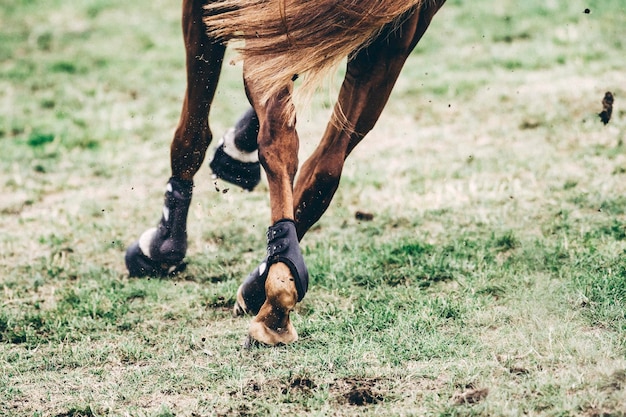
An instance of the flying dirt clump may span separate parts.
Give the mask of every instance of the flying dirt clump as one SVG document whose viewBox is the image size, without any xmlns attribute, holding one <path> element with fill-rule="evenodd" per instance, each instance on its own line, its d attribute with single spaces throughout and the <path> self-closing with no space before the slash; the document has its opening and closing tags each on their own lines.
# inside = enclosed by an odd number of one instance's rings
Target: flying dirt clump
<svg viewBox="0 0 626 417">
<path fill-rule="evenodd" d="M 613 94 L 610 92 L 606 92 L 604 97 L 602 101 L 603 109 L 598 115 L 602 121 L 605 125 L 609 123 L 612 113 L 614 98 Z"/>
</svg>

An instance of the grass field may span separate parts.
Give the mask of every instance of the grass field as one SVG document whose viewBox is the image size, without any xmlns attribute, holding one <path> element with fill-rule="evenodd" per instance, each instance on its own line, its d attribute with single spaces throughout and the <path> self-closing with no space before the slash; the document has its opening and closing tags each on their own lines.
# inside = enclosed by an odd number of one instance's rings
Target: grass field
<svg viewBox="0 0 626 417">
<path fill-rule="evenodd" d="M 301 338 L 296 344 L 274 348 L 241 349 L 249 319 L 232 318 L 230 311 L 239 282 L 262 259 L 269 214 L 266 182 L 250 194 L 213 180 L 206 165 L 198 175 L 189 221 L 188 271 L 170 280 L 128 279 L 123 263 L 124 248 L 159 219 L 165 183 L 169 176 L 169 144 L 180 110 L 185 78 L 178 2 L 102 0 L 0 0 L 0 324 L 0 416 L 263 416 L 267 415 L 510 416 L 625 416 L 626 407 L 626 110 L 622 110 L 626 92 L 626 7 L 622 0 L 448 1 L 411 58 L 377 127 L 347 161 L 341 187 L 328 213 L 301 242 L 311 274 L 311 290 L 292 316 Z M 246 109 L 239 65 L 226 66 L 210 122 L 217 137 Z M 303 161 L 322 133 L 337 87 L 319 93 L 298 118 Z M 606 90 L 615 94 L 613 118 L 605 127 L 597 116 Z M 371 222 L 355 219 L 357 210 L 373 214 Z"/>
</svg>

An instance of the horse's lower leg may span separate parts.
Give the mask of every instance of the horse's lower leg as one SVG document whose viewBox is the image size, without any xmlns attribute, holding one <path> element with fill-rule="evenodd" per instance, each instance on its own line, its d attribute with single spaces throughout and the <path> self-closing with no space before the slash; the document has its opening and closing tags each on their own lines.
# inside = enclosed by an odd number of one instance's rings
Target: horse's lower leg
<svg viewBox="0 0 626 417">
<path fill-rule="evenodd" d="M 157 226 L 144 232 L 136 243 L 129 247 L 126 254 L 126 264 L 131 276 L 155 275 L 160 276 L 180 271 L 186 266 L 183 262 L 187 247 L 187 237 L 186 226 L 188 209 L 191 201 L 193 185 L 193 178 L 203 162 L 206 151 L 212 137 L 208 124 L 208 114 L 217 84 L 225 49 L 224 45 L 215 42 L 207 37 L 202 19 L 204 1 L 184 0 L 183 5 L 183 32 L 186 51 L 187 88 L 180 119 L 170 150 L 172 176 L 167 185 L 162 216 Z"/>
<path fill-rule="evenodd" d="M 295 128 L 295 116 L 286 116 L 294 113 L 290 97 L 290 88 L 286 88 L 277 96 L 265 102 L 256 101 L 261 95 L 255 88 L 253 81 L 245 80 L 249 95 L 259 118 L 260 129 L 258 137 L 259 159 L 267 175 L 270 194 L 272 226 L 268 228 L 268 256 L 256 271 L 256 279 L 253 284 L 259 300 L 258 310 L 250 326 L 249 336 L 254 340 L 267 344 L 289 343 L 297 340 L 297 333 L 290 321 L 290 313 L 306 292 L 308 283 L 308 274 L 299 247 L 293 217 L 293 181 L 297 168 L 298 138 Z M 241 288 L 238 296 L 245 310 L 247 306 Z"/>
</svg>

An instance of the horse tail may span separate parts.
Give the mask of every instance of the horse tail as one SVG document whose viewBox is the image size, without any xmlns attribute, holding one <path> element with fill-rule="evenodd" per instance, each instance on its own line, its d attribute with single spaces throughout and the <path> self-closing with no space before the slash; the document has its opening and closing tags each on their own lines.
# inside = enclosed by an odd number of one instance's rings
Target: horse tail
<svg viewBox="0 0 626 417">
<path fill-rule="evenodd" d="M 425 0 L 210 0 L 206 6 L 207 14 L 205 21 L 210 36 L 223 41 L 236 40 L 246 40 L 245 45 L 238 48 L 241 56 L 245 60 L 248 74 L 265 94 L 264 100 L 275 94 L 297 75 L 303 75 L 303 89 L 312 92 L 323 77 L 344 58 L 353 54 L 370 43 L 384 26 L 398 22 L 409 12 L 420 6 Z"/>
</svg>

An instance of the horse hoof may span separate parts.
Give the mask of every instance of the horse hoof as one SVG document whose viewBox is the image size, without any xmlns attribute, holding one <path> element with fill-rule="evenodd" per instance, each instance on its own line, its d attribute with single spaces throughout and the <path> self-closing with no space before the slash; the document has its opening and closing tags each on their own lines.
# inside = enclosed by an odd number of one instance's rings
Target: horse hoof
<svg viewBox="0 0 626 417">
<path fill-rule="evenodd" d="M 252 162 L 243 162 L 226 153 L 224 140 L 222 141 L 216 150 L 212 160 L 209 165 L 212 171 L 214 176 L 228 182 L 240 187 L 247 191 L 251 191 L 257 186 L 260 181 L 261 177 L 260 163 L 258 161 Z"/>
<path fill-rule="evenodd" d="M 184 271 L 186 268 L 186 263 L 182 261 L 176 264 L 171 265 L 159 262 L 152 259 L 145 255 L 141 249 L 139 242 L 138 241 L 128 247 L 125 256 L 125 262 L 130 277 L 143 277 L 147 276 L 156 277 L 165 277 L 172 276 Z"/>
<path fill-rule="evenodd" d="M 298 337 L 297 332 L 291 323 L 286 327 L 282 328 L 272 329 L 262 323 L 253 321 L 249 329 L 249 340 L 253 341 L 259 344 L 270 346 L 277 346 L 289 344 L 297 341 Z M 250 343 L 247 344 L 251 347 Z"/>
<path fill-rule="evenodd" d="M 282 263 L 276 263 L 271 266 L 265 284 L 265 288 L 266 298 L 258 313 L 251 322 L 249 329 L 249 337 L 253 340 L 266 345 L 273 346 L 292 343 L 297 341 L 298 337 L 297 333 L 290 319 L 290 312 L 294 309 L 298 299 L 298 294 L 295 285 L 294 279 L 288 266 Z"/>
</svg>

